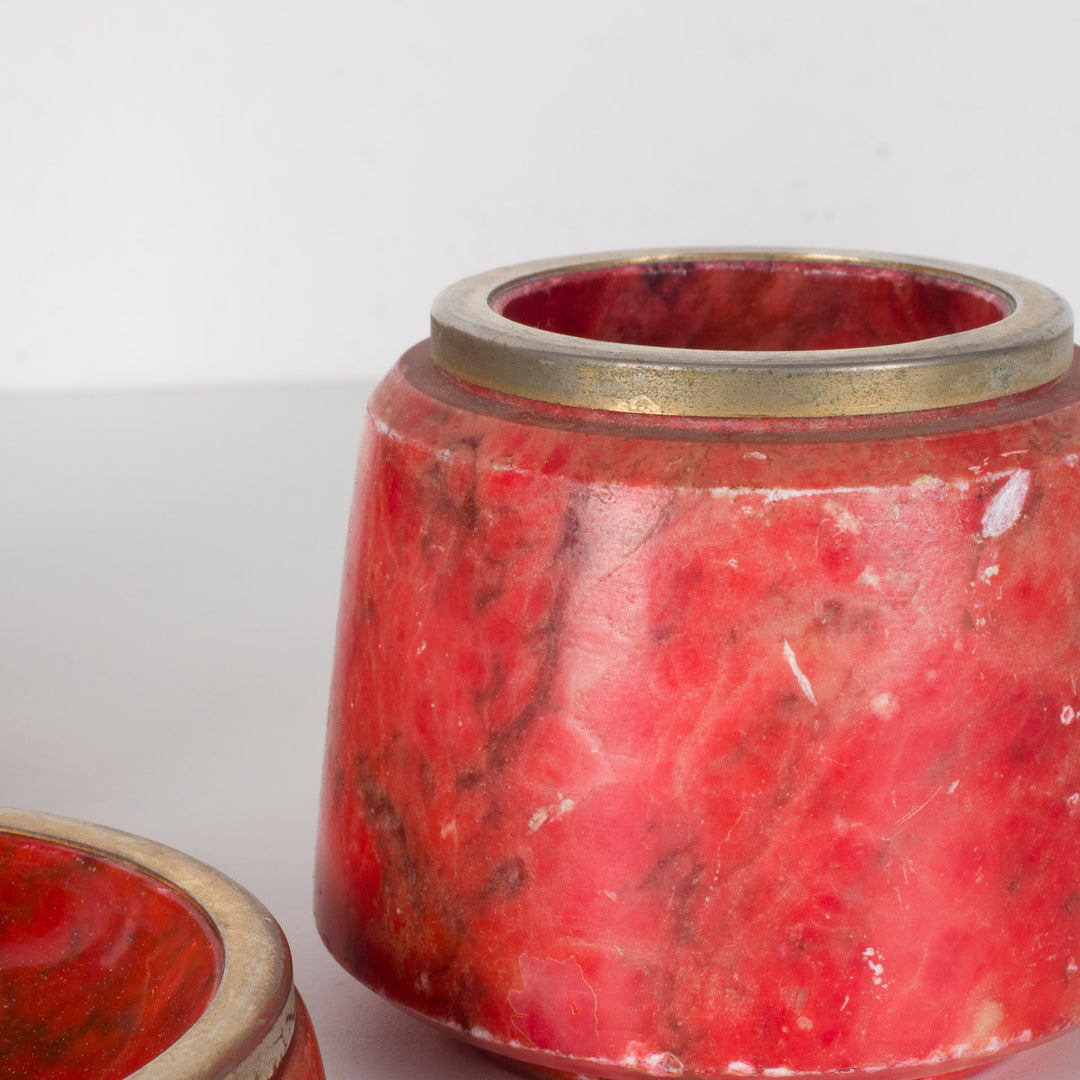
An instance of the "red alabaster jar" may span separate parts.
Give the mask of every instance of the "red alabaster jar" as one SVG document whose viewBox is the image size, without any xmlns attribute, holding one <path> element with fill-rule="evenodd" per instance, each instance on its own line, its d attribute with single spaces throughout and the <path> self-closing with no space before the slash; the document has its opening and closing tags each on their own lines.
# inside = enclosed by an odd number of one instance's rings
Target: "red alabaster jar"
<svg viewBox="0 0 1080 1080">
<path fill-rule="evenodd" d="M 289 949 L 277 923 L 253 897 L 220 873 L 171 849 L 115 830 L 32 812 L 0 809 L 0 1075 L 6 1080 L 314 1080 L 323 1080 L 323 1069 L 308 1013 L 293 986 Z"/>
<path fill-rule="evenodd" d="M 334 956 L 372 988 L 419 1016 L 529 1070 L 598 1077 L 965 1077 L 1004 1055 L 1069 1030 L 1080 1014 L 1080 388 L 1068 306 L 1050 290 L 1006 274 L 944 263 L 860 254 L 714 250 L 641 253 L 532 264 L 481 276 L 451 288 L 435 303 L 432 338 L 407 352 L 370 402 L 349 538 L 330 714 L 317 868 L 317 922 Z"/>
</svg>

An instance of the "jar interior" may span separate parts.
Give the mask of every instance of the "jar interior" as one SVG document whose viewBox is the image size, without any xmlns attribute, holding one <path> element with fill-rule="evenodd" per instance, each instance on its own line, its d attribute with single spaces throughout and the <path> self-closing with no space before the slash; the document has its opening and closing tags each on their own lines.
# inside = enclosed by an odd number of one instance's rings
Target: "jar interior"
<svg viewBox="0 0 1080 1080">
<path fill-rule="evenodd" d="M 164 883 L 123 864 L 39 838 L 0 833 L 0 1058 L 4 1080 L 119 1080 L 149 1062 L 179 1038 L 202 1015 L 220 983 L 224 965 L 223 945 L 206 917 L 192 901 Z"/>
<path fill-rule="evenodd" d="M 805 259 L 744 259 L 636 262 L 597 267 L 528 280 L 492 295 L 490 302 L 495 312 L 514 322 L 542 330 L 594 340 L 645 346 L 706 350 L 779 351 L 844 349 L 891 345 L 966 331 L 1001 320 L 1012 311 L 1008 298 L 970 280 L 889 265 Z"/>
</svg>

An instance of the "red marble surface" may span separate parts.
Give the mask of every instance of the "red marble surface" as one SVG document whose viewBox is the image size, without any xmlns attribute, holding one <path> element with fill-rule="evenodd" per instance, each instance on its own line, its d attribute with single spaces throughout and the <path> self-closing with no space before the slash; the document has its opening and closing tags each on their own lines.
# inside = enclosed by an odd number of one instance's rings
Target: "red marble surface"
<svg viewBox="0 0 1080 1080">
<path fill-rule="evenodd" d="M 540 329 L 592 339 L 644 345 L 747 351 L 829 349 L 895 344 L 973 329 L 1001 319 L 1009 309 L 1005 300 L 983 287 L 938 275 L 867 264 L 748 259 L 744 260 L 678 261 L 621 265 L 540 278 L 500 294 L 492 306 L 508 319 Z"/>
<path fill-rule="evenodd" d="M 1072 1026 L 1080 1013 L 1080 466 L 1080 373 L 1006 403 L 914 416 L 850 421 L 670 421 L 535 407 L 471 391 L 439 374 L 423 344 L 409 352 L 372 398 L 351 523 L 330 714 L 317 870 L 317 923 L 334 956 L 380 994 L 481 1046 L 576 1075 L 809 1076 L 866 1070 L 881 1078 L 926 1076 L 979 1065 Z"/>
<path fill-rule="evenodd" d="M 202 1014 L 219 984 L 223 962 L 222 946 L 202 913 L 163 884 L 128 867 L 54 843 L 0 833 L 0 1075 L 6 1080 L 118 1080 L 144 1065 L 178 1039 Z"/>
</svg>

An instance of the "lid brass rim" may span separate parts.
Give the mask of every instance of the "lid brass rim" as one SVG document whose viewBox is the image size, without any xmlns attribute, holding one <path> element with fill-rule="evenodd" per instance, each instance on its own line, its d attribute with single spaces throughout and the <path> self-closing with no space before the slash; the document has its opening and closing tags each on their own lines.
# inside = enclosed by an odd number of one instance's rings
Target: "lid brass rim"
<svg viewBox="0 0 1080 1080">
<path fill-rule="evenodd" d="M 1072 313 L 1066 301 L 1054 291 L 1016 275 L 957 263 L 872 253 L 804 249 L 688 248 L 634 251 L 538 261 L 487 272 L 459 282 L 438 295 L 431 313 L 431 349 L 434 362 L 447 373 L 483 388 L 554 404 L 631 413 L 724 417 L 813 417 L 906 412 L 970 404 L 1016 394 L 1049 383 L 1064 373 L 1072 363 Z M 890 345 L 806 351 L 719 351 L 626 344 L 575 337 L 527 326 L 498 314 L 491 304 L 498 296 L 537 279 L 629 264 L 724 260 L 775 260 L 874 266 L 948 278 L 987 289 L 1004 298 L 1011 310 L 999 320 L 967 331 Z"/>
<path fill-rule="evenodd" d="M 129 1080 L 270 1080 L 291 1044 L 296 1022 L 296 1001 L 289 950 L 282 931 L 266 908 L 242 887 L 218 871 L 182 853 L 152 841 L 111 828 L 32 811 L 0 808 L 0 833 L 38 839 L 86 852 L 107 861 L 129 866 L 160 881 L 182 895 L 205 915 L 223 945 L 224 963 L 220 984 L 204 1012 L 169 1048 L 129 1075 Z"/>
</svg>

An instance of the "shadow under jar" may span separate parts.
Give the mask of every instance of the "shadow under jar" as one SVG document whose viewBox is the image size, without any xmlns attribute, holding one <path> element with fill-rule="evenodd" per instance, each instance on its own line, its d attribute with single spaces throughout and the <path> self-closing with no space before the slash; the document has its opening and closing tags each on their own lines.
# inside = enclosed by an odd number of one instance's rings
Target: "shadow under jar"
<svg viewBox="0 0 1080 1080">
<path fill-rule="evenodd" d="M 1068 305 L 1050 290 L 1010 275 L 948 263 L 849 253 L 698 250 L 637 253 L 531 264 L 467 279 L 436 300 L 431 339 L 408 351 L 370 401 L 348 542 L 328 734 L 316 879 L 317 923 L 337 960 L 379 993 L 425 1019 L 534 1073 L 597 1077 L 961 1077 L 1076 1024 L 1080 1004 L 1080 598 L 1080 378 Z"/>
</svg>

